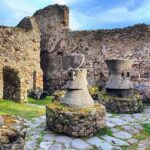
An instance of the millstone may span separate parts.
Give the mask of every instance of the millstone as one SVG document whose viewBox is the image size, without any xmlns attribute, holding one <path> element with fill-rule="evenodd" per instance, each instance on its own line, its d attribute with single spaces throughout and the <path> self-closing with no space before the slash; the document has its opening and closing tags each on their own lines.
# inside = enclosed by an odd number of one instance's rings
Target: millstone
<svg viewBox="0 0 150 150">
<path fill-rule="evenodd" d="M 110 76 L 108 81 L 106 85 L 106 90 L 108 94 L 115 96 L 123 97 L 127 97 L 132 95 L 133 86 L 131 81 L 130 80 L 130 73 L 131 67 L 133 63 L 133 61 L 129 60 L 107 60 L 105 61 L 109 70 Z"/>
<path fill-rule="evenodd" d="M 62 101 L 62 103 L 66 104 L 72 107 L 85 108 L 89 107 L 93 107 L 94 106 L 94 102 L 90 94 L 89 93 L 87 86 L 88 85 L 86 77 L 87 75 L 87 70 L 85 69 L 73 69 L 68 72 L 70 78 L 67 84 L 67 91 Z"/>
</svg>

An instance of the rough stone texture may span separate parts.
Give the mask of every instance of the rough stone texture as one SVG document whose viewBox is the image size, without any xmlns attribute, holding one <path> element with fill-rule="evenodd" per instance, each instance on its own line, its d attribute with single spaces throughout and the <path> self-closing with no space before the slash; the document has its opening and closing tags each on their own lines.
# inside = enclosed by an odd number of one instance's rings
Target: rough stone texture
<svg viewBox="0 0 150 150">
<path fill-rule="evenodd" d="M 118 139 L 117 138 L 106 135 L 105 135 L 101 138 L 104 140 L 112 144 L 119 146 L 123 146 L 124 145 L 125 146 L 129 146 L 129 144 L 125 141 Z"/>
<path fill-rule="evenodd" d="M 83 149 L 88 150 L 93 149 L 91 148 L 93 147 L 84 141 L 80 139 L 74 139 L 71 144 L 73 148 L 80 150 L 85 150 Z"/>
<path fill-rule="evenodd" d="M 93 137 L 89 139 L 88 138 L 87 142 L 92 145 L 96 146 L 97 149 L 102 150 L 112 150 L 116 148 L 114 147 L 109 143 L 105 141 L 100 139 L 97 137 Z"/>
<path fill-rule="evenodd" d="M 124 131 L 121 131 L 113 133 L 113 137 L 114 136 L 117 138 L 124 139 L 128 139 L 132 137 L 132 134 L 129 133 Z"/>
<path fill-rule="evenodd" d="M 42 74 L 40 70 L 40 55 L 41 57 L 41 65 L 44 72 L 44 89 L 50 93 L 61 88 L 64 88 L 66 84 L 67 74 L 65 66 L 61 64 L 63 58 L 64 59 L 66 54 L 77 53 L 81 53 L 85 55 L 85 66 L 88 70 L 88 80 L 90 84 L 95 84 L 103 86 L 108 78 L 108 70 L 104 61 L 106 59 L 131 59 L 135 62 L 132 67 L 131 78 L 134 82 L 136 88 L 140 91 L 148 87 L 149 89 L 150 77 L 150 26 L 141 24 L 122 29 L 104 30 L 82 31 L 71 31 L 69 28 L 69 10 L 67 6 L 53 5 L 37 11 L 32 17 L 26 17 L 19 23 L 17 28 L 7 27 L 0 26 L 0 97 L 3 97 L 3 69 L 6 65 L 11 69 L 18 71 L 18 77 L 20 80 L 20 84 L 17 88 L 21 91 L 19 97 L 24 100 L 26 97 L 26 91 L 32 87 L 42 87 Z M 39 32 L 35 20 L 38 24 L 40 30 Z M 48 64 L 44 62 L 49 62 Z"/>
<path fill-rule="evenodd" d="M 6 115 L 4 116 L 0 116 L 3 118 L 4 122 L 4 123 L 0 128 L 0 150 L 24 150 L 25 142 L 26 131 L 25 129 L 26 125 L 25 127 L 25 121 L 23 119 Z"/>
<path fill-rule="evenodd" d="M 78 110 L 65 106 L 60 105 L 62 104 L 54 104 L 46 107 L 46 119 L 47 127 L 51 130 L 58 133 L 64 133 L 71 136 L 78 137 L 87 136 L 91 136 L 98 131 L 101 131 L 105 126 L 105 108 L 103 105 L 95 104 L 94 108 L 88 109 L 78 109 Z"/>
<path fill-rule="evenodd" d="M 76 145 L 76 148 L 74 147 L 72 147 L 72 143 L 71 139 L 75 139 L 77 138 L 72 138 L 66 135 L 64 136 L 65 135 L 56 134 L 46 128 L 46 119 L 45 115 L 41 117 L 28 121 L 28 129 L 26 141 L 26 150 L 43 150 L 42 148 L 46 147 L 50 145 L 51 145 L 49 149 L 58 150 L 59 147 L 62 150 L 76 150 L 77 147 L 80 148 L 80 142 L 77 141 L 83 141 L 83 145 L 82 150 L 85 150 L 84 146 L 88 145 L 86 143 L 90 144 L 90 146 L 94 146 L 90 149 L 95 150 L 95 149 L 106 150 L 122 150 L 125 145 L 125 149 L 133 149 L 133 147 L 137 150 L 139 146 L 142 150 L 147 148 L 149 141 L 149 136 L 144 138 L 145 137 L 141 136 L 145 139 L 139 142 L 139 138 L 143 132 L 143 130 L 145 135 L 145 132 L 140 124 L 143 124 L 143 120 L 136 121 L 133 115 L 134 114 L 116 114 L 106 113 L 107 119 L 107 121 L 112 122 L 117 125 L 112 128 L 108 130 L 111 130 L 113 134 L 114 133 L 122 131 L 127 133 L 131 133 L 126 130 L 123 130 L 128 128 L 125 126 L 130 126 L 142 132 L 135 136 L 133 135 L 131 138 L 127 139 L 122 139 L 115 137 L 112 135 L 101 135 L 101 132 L 96 134 L 94 137 L 86 138 L 78 138 L 78 140 L 75 140 Z M 146 117 L 146 120 L 150 120 L 150 106 L 146 106 L 143 112 L 141 113 L 143 117 Z M 41 140 L 39 143 L 39 136 Z M 40 133 L 42 133 L 42 139 Z M 40 147 L 41 145 L 42 147 L 41 149 Z"/>
<path fill-rule="evenodd" d="M 150 137 L 149 139 L 143 140 L 138 144 L 138 146 L 137 150 L 145 150 L 150 148 Z"/>
<path fill-rule="evenodd" d="M 40 68 L 40 37 L 38 25 L 36 22 L 34 17 L 30 17 L 32 18 L 27 18 L 22 21 L 18 26 L 19 27 L 8 27 L 0 26 L 0 98 L 13 99 L 21 102 L 25 102 L 27 99 L 27 90 L 34 88 L 38 88 L 38 87 L 42 88 L 42 72 Z"/>
<path fill-rule="evenodd" d="M 105 106 L 107 111 L 109 112 L 122 113 L 133 113 L 142 112 L 143 108 L 142 100 L 138 95 L 134 94 L 133 96 L 127 97 L 120 97 L 112 96 L 108 95 L 105 91 L 101 91 L 103 92 L 100 92 L 99 97 L 99 103 L 101 103 Z"/>
<path fill-rule="evenodd" d="M 66 80 L 66 71 L 61 68 L 59 62 L 56 58 L 65 56 L 65 54 L 76 53 L 81 53 L 85 55 L 85 66 L 88 70 L 88 80 L 90 84 L 97 84 L 103 86 L 105 85 L 105 82 L 108 77 L 108 71 L 104 59 L 130 59 L 134 61 L 132 68 L 131 77 L 132 81 L 134 81 L 137 86 L 142 83 L 150 82 L 150 41 L 150 27 L 143 24 L 125 28 L 123 29 L 104 30 L 82 31 L 71 31 L 69 28 L 69 11 L 68 7 L 64 6 L 55 5 L 53 6 L 49 6 L 41 10 L 37 11 L 34 15 L 36 18 L 40 28 L 41 36 L 41 61 L 49 61 L 50 65 L 56 67 L 49 67 L 46 72 L 51 72 L 48 74 L 44 73 L 44 87 L 48 92 L 52 92 L 57 89 L 64 88 Z M 47 66 L 42 66 L 43 71 L 44 69 Z"/>
<path fill-rule="evenodd" d="M 143 96 L 143 102 L 148 103 L 150 103 L 150 88 Z"/>
</svg>

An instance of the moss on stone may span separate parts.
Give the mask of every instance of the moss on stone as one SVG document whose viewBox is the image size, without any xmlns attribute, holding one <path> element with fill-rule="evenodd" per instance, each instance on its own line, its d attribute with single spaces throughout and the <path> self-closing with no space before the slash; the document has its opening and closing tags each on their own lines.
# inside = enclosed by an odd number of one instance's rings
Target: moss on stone
<svg viewBox="0 0 150 150">
<path fill-rule="evenodd" d="M 122 97 L 112 96 L 105 92 L 107 91 L 104 90 L 100 92 L 99 91 L 98 98 L 99 96 L 98 100 L 100 104 L 101 103 L 105 106 L 107 111 L 109 112 L 116 113 L 135 113 L 140 112 L 144 109 L 143 108 L 142 100 L 140 96 L 137 92 L 133 92 L 135 93 L 131 96 L 129 97 Z"/>
<path fill-rule="evenodd" d="M 88 88 L 89 92 L 91 95 L 95 95 L 98 94 L 99 91 L 99 87 L 95 85 L 93 86 L 89 86 Z"/>
<path fill-rule="evenodd" d="M 90 112 L 93 111 L 93 107 L 89 108 L 79 108 L 71 107 L 60 102 L 54 102 L 50 104 L 47 106 L 47 107 L 55 111 L 68 112 L 75 113 L 79 113 L 77 114 L 81 113 L 84 114 L 85 112 L 85 114 Z M 99 104 L 95 104 L 94 107 L 96 110 L 104 109 L 104 106 Z"/>
<path fill-rule="evenodd" d="M 108 94 L 104 89 L 102 92 L 101 90 L 98 94 L 99 99 L 103 100 L 106 101 L 104 100 L 108 101 L 113 99 L 118 100 L 122 99 L 121 100 L 121 101 L 125 100 L 125 101 L 129 100 L 130 102 L 132 100 L 132 96 L 133 97 L 138 100 L 141 100 L 141 98 L 139 94 L 140 93 L 134 92 L 134 95 L 129 97 L 122 97 L 112 96 Z"/>
</svg>

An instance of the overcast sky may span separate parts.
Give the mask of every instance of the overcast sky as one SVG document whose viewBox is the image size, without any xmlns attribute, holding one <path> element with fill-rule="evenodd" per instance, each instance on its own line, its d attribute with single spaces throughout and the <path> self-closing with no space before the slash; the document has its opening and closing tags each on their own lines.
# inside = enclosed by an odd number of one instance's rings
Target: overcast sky
<svg viewBox="0 0 150 150">
<path fill-rule="evenodd" d="M 28 16 L 32 16 L 32 15 L 35 11 L 44 7 L 48 5 L 56 4 L 64 4 L 70 7 L 70 28 L 74 30 L 93 29 L 103 29 L 120 28 L 140 23 L 150 24 L 150 0 L 0 0 L 0 25 L 13 26 L 17 25 L 18 23 L 23 17 Z"/>
</svg>

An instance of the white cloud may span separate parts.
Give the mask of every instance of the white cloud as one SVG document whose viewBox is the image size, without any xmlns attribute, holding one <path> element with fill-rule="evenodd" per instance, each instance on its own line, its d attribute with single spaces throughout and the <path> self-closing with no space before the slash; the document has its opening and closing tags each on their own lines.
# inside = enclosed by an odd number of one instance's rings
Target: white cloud
<svg viewBox="0 0 150 150">
<path fill-rule="evenodd" d="M 27 4 L 25 0 L 0 0 L 8 7 L 5 9 L 11 10 L 12 14 L 11 15 L 11 19 L 9 14 L 9 18 L 6 18 L 5 21 L 4 25 L 16 25 L 23 17 L 32 15 L 32 13 L 37 9 L 34 6 L 28 3 Z"/>
<path fill-rule="evenodd" d="M 113 25 L 115 26 L 118 24 L 123 25 L 128 23 L 129 24 L 146 23 L 150 23 L 150 9 L 149 0 L 145 0 L 141 6 L 135 9 L 128 9 L 128 5 L 109 9 L 107 10 L 103 10 L 98 12 L 96 9 L 94 14 L 94 12 L 93 11 L 91 16 L 89 12 L 87 16 L 83 9 L 82 12 L 72 12 L 72 17 L 74 17 L 75 18 L 71 18 L 72 24 L 71 23 L 71 28 L 74 30 L 83 29 L 87 29 L 87 27 L 91 29 L 93 28 L 93 29 L 98 27 L 99 28 L 105 28 L 105 26 L 107 26 L 106 29 L 109 25 Z M 76 24 L 77 21 L 77 26 Z M 133 4 L 134 6 L 134 3 Z"/>
</svg>

